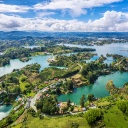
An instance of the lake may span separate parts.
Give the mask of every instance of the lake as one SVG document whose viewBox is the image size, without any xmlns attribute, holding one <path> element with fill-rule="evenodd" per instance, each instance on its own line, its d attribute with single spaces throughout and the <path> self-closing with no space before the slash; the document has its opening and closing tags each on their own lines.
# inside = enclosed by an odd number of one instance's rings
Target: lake
<svg viewBox="0 0 128 128">
<path fill-rule="evenodd" d="M 0 120 L 7 116 L 12 109 L 13 108 L 12 105 L 3 105 L 1 106 L 0 107 Z"/>
<path fill-rule="evenodd" d="M 69 99 L 73 102 L 77 104 L 79 104 L 80 98 L 81 98 L 83 94 L 87 97 L 88 94 L 94 94 L 94 96 L 98 98 L 108 96 L 109 94 L 107 90 L 106 89 L 106 85 L 109 80 L 113 80 L 114 83 L 116 87 L 123 87 L 123 86 L 127 81 L 128 83 L 128 72 L 122 72 L 124 73 L 117 72 L 116 73 L 108 75 L 100 76 L 95 82 L 95 83 L 89 86 L 84 86 L 77 88 L 76 87 L 73 91 L 73 93 L 69 93 L 67 94 L 61 95 L 58 97 L 58 101 L 67 101 Z"/>
<path fill-rule="evenodd" d="M 30 57 L 33 58 L 27 62 L 22 62 L 18 59 L 15 59 L 10 61 L 10 65 L 5 65 L 7 66 L 0 67 L 0 76 L 4 75 L 8 73 L 10 73 L 14 70 L 12 69 L 18 69 L 22 68 L 28 64 L 37 63 L 39 63 L 41 65 L 41 69 L 39 70 L 41 70 L 49 66 L 48 61 L 47 63 L 47 59 L 53 57 L 50 55 L 43 56 L 39 55 L 39 56 Z M 93 46 L 77 45 L 69 44 L 65 44 L 65 46 L 75 47 L 90 48 L 94 48 L 96 49 L 96 53 L 98 54 L 99 57 L 102 53 L 102 55 L 106 55 L 107 53 L 112 54 L 119 54 L 124 56 L 128 56 L 128 51 L 127 53 L 128 47 L 128 43 L 114 43 L 112 44 L 108 44 L 101 46 Z M 106 63 L 110 64 L 112 61 L 112 59 L 108 58 L 108 60 L 106 60 Z M 97 57 L 93 58 L 92 57 L 92 62 L 95 59 L 99 58 Z M 66 54 L 69 55 L 71 54 Z"/>
<path fill-rule="evenodd" d="M 46 55 L 48 56 L 37 56 L 31 57 L 32 59 L 27 62 L 22 62 L 18 59 L 10 60 L 10 64 L 2 67 L 0 67 L 0 76 L 10 73 L 14 70 L 12 69 L 19 69 L 24 67 L 29 64 L 37 63 L 41 65 L 41 69 L 39 70 L 41 70 L 49 66 L 49 63 L 47 61 L 48 58 L 51 58 L 51 55 Z"/>
<path fill-rule="evenodd" d="M 95 52 L 99 55 L 97 56 L 104 55 L 104 57 L 107 53 L 112 54 L 119 54 L 124 56 L 128 56 L 128 42 L 126 43 L 117 43 L 107 44 L 100 46 L 95 46 L 97 45 L 92 46 L 80 45 L 67 44 L 63 44 L 66 46 L 73 47 L 88 48 L 94 48 L 97 50 Z"/>
<path fill-rule="evenodd" d="M 125 84 L 124 83 L 128 82 L 128 72 L 120 73 L 121 72 L 117 72 L 109 75 L 101 76 L 95 81 L 95 83 L 89 86 L 84 86 L 79 88 L 75 88 L 73 91 L 73 93 L 69 93 L 64 95 L 60 95 L 58 98 L 58 101 L 67 101 L 69 99 L 73 102 L 77 104 L 79 104 L 80 98 L 81 98 L 83 94 L 87 97 L 88 94 L 94 94 L 96 98 L 104 97 L 109 95 L 108 91 L 106 89 L 106 85 L 109 80 L 113 80 L 113 81 L 116 86 L 117 87 L 121 87 Z M 112 54 L 119 54 L 127 57 L 128 55 L 128 43 L 115 43 L 111 44 L 106 44 L 102 46 L 91 46 L 81 45 L 65 44 L 65 46 L 73 47 L 88 48 L 95 48 L 96 50 L 97 56 L 92 57 L 90 60 L 86 60 L 87 64 L 88 63 L 97 59 L 102 55 L 106 56 L 107 53 Z M 113 62 L 113 61 L 112 57 L 109 57 L 103 62 L 109 64 Z"/>
</svg>

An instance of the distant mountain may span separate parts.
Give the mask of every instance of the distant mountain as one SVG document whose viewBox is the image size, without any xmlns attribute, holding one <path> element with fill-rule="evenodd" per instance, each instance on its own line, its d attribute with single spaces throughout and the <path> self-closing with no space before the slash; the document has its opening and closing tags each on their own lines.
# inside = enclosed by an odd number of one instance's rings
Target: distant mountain
<svg viewBox="0 0 128 128">
<path fill-rule="evenodd" d="M 121 39 L 119 38 L 128 39 L 128 32 L 32 32 L 18 31 L 6 32 L 0 31 L 0 39 L 4 40 L 8 39 L 7 40 L 11 39 L 10 40 L 14 39 L 12 40 L 16 40 L 24 38 L 36 38 L 34 37 L 41 38 L 61 38 L 59 37 L 65 38 L 69 37 L 70 38 L 74 37 L 75 39 L 75 37 L 78 38 L 87 38 L 87 37 L 91 38 L 95 37 L 93 38 L 116 38 Z"/>
</svg>

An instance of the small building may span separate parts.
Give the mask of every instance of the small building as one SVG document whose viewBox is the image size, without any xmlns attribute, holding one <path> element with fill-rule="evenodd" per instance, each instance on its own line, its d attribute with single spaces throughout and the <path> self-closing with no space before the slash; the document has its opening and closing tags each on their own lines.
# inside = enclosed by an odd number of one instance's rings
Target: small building
<svg viewBox="0 0 128 128">
<path fill-rule="evenodd" d="M 53 79 L 56 81 L 57 81 L 60 79 L 58 78 Z"/>
<path fill-rule="evenodd" d="M 51 95 L 47 94 L 46 93 L 46 97 L 49 97 Z"/>
<path fill-rule="evenodd" d="M 41 96 L 42 98 L 42 93 L 38 93 L 36 100 L 40 100 Z"/>
<path fill-rule="evenodd" d="M 46 81 L 43 83 L 47 84 L 50 82 Z"/>
<path fill-rule="evenodd" d="M 47 88 L 42 89 L 42 92 L 46 92 L 50 89 L 46 87 Z"/>
</svg>

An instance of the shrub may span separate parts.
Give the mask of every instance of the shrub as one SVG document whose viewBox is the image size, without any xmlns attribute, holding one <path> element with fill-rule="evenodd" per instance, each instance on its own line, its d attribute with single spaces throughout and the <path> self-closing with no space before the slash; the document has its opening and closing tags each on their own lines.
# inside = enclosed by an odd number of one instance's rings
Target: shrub
<svg viewBox="0 0 128 128">
<path fill-rule="evenodd" d="M 89 110 L 86 114 L 85 112 L 85 117 L 89 124 L 90 124 L 101 118 L 101 111 L 98 109 L 93 109 Z"/>
</svg>

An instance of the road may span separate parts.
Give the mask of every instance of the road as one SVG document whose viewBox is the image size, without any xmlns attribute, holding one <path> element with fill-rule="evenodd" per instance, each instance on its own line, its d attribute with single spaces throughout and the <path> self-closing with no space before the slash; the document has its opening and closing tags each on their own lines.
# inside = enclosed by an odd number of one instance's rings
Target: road
<svg viewBox="0 0 128 128">
<path fill-rule="evenodd" d="M 121 61 L 115 64 L 117 66 L 122 63 L 125 59 L 123 58 Z"/>
<path fill-rule="evenodd" d="M 81 64 L 77 63 L 78 66 L 80 66 L 80 71 L 78 72 L 81 72 L 83 68 Z"/>
<path fill-rule="evenodd" d="M 42 91 L 40 89 L 38 92 L 34 97 L 34 98 L 31 99 L 30 107 L 32 107 L 33 108 L 36 113 L 37 111 L 37 109 L 35 105 L 37 98 L 38 94 Z M 78 63 L 78 66 L 80 66 L 80 71 L 78 72 L 81 72 L 83 67 L 82 66 L 82 65 Z"/>
<path fill-rule="evenodd" d="M 32 107 L 35 111 L 36 113 L 37 111 L 37 109 L 35 105 L 38 94 L 42 91 L 38 91 L 38 93 L 34 96 L 35 97 L 31 99 L 30 107 Z"/>
</svg>

